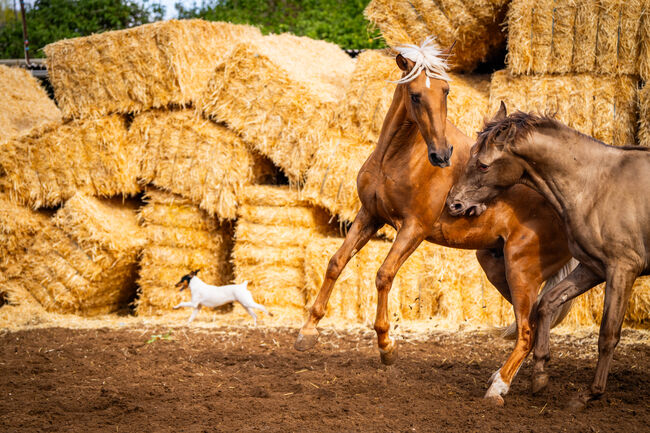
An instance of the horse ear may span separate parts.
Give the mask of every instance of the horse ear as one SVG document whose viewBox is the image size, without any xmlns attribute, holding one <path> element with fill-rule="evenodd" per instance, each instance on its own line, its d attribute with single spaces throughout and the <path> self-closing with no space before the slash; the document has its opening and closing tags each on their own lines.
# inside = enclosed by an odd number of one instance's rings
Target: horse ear
<svg viewBox="0 0 650 433">
<path fill-rule="evenodd" d="M 507 116 L 507 111 L 505 103 L 502 101 L 501 100 L 499 109 L 494 118 L 494 120 L 502 120 L 506 118 Z"/>
<path fill-rule="evenodd" d="M 396 58 L 396 62 L 399 68 L 403 71 L 408 71 L 409 69 L 408 61 L 400 54 L 398 54 Z"/>
<path fill-rule="evenodd" d="M 451 46 L 441 52 L 442 55 L 446 56 L 450 56 L 452 51 L 456 44 L 457 40 L 454 40 L 454 41 Z"/>
</svg>

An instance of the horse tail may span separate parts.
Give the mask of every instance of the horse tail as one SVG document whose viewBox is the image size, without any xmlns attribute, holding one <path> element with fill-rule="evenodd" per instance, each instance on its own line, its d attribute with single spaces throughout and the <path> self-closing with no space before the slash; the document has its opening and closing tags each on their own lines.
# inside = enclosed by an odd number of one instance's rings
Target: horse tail
<svg viewBox="0 0 650 433">
<path fill-rule="evenodd" d="M 545 283 L 536 300 L 539 301 L 543 295 L 565 278 L 578 266 L 579 262 L 572 257 L 560 270 L 549 278 Z M 573 300 L 569 300 L 563 304 L 554 314 L 551 324 L 551 328 L 559 325 L 569 312 L 572 306 Z M 502 338 L 512 340 L 517 338 L 517 323 L 513 321 L 502 333 Z"/>
</svg>

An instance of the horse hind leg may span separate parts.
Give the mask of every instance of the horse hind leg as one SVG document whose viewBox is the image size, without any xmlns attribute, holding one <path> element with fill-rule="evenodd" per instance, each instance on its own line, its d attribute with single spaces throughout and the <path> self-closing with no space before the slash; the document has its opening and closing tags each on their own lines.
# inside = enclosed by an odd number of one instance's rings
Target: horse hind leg
<svg viewBox="0 0 650 433">
<path fill-rule="evenodd" d="M 376 317 L 374 326 L 377 336 L 381 360 L 384 365 L 392 365 L 396 360 L 398 355 L 397 348 L 397 343 L 389 334 L 390 324 L 388 314 L 388 296 L 395 276 L 399 269 L 406 260 L 416 249 L 424 239 L 424 235 L 419 232 L 416 225 L 405 225 L 398 232 L 395 240 L 388 254 L 380 268 L 377 274 L 376 283 L 378 294 L 378 301 Z"/>
<path fill-rule="evenodd" d="M 494 373 L 489 382 L 489 387 L 485 395 L 486 399 L 500 406 L 504 404 L 503 396 L 508 392 L 513 380 L 525 359 L 532 349 L 533 339 L 532 330 L 530 324 L 530 314 L 537 294 L 537 290 L 542 279 L 541 273 L 535 271 L 534 267 L 526 266 L 520 263 L 507 262 L 508 287 L 510 287 L 511 297 L 516 319 L 516 341 L 514 349 L 502 367 Z"/>
<path fill-rule="evenodd" d="M 608 374 L 614 350 L 620 339 L 621 329 L 633 285 L 638 273 L 631 270 L 616 268 L 612 272 L 608 272 L 605 292 L 604 311 L 600 329 L 598 345 L 599 355 L 594 378 L 589 391 L 581 392 L 569 402 L 569 408 L 576 410 L 582 409 L 589 401 L 601 398 L 605 391 Z"/>
<path fill-rule="evenodd" d="M 309 310 L 309 316 L 300 331 L 294 344 L 295 350 L 305 351 L 311 348 L 317 343 L 319 335 L 317 328 L 319 322 L 325 314 L 327 304 L 336 281 L 349 261 L 369 240 L 379 229 L 381 225 L 363 206 L 355 219 L 341 247 L 330 259 L 322 285 L 312 306 Z"/>
</svg>

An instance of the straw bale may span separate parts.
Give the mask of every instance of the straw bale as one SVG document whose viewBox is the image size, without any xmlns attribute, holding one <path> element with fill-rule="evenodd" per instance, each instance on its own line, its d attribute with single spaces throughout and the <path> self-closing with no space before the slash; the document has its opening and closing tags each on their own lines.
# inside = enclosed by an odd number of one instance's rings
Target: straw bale
<svg viewBox="0 0 650 433">
<path fill-rule="evenodd" d="M 14 276 L 19 275 L 22 269 L 22 256 L 33 243 L 36 235 L 51 223 L 45 214 L 37 212 L 12 202 L 6 194 L 2 193 L 0 196 L 0 274 L 7 278 Z"/>
<path fill-rule="evenodd" d="M 27 70 L 0 65 L 0 94 L 2 98 L 0 102 L 0 140 L 5 139 L 36 127 L 44 123 L 61 122 L 61 113 L 39 82 Z"/>
<path fill-rule="evenodd" d="M 228 258 L 232 243 L 228 225 L 219 225 L 216 219 L 211 217 L 188 199 L 180 196 L 152 188 L 147 188 L 144 198 L 147 204 L 140 209 L 138 217 L 147 238 L 147 243 L 141 255 L 138 283 L 139 287 L 136 311 L 138 315 L 153 315 L 167 313 L 179 302 L 189 300 L 190 293 L 180 292 L 174 286 L 182 276 L 193 270 L 200 269 L 200 279 L 210 284 L 221 285 L 231 282 L 232 270 Z"/>
<path fill-rule="evenodd" d="M 511 73 L 520 74 L 592 73 L 614 75 L 638 75 L 643 58 L 644 35 L 643 24 L 647 14 L 647 7 L 644 0 L 565 0 L 561 1 L 549 0 L 536 1 L 530 0 L 513 0 L 508 11 L 508 47 L 507 64 Z"/>
<path fill-rule="evenodd" d="M 292 307 L 302 310 L 305 305 L 304 284 L 304 270 L 300 267 L 295 267 L 275 264 L 267 265 L 248 265 L 236 264 L 236 276 L 237 281 L 249 281 L 249 288 L 255 301 L 267 307 Z"/>
<path fill-rule="evenodd" d="M 311 208 L 303 207 L 277 206 L 258 206 L 242 205 L 238 211 L 239 217 L 251 223 L 261 223 L 271 225 L 286 225 L 296 227 L 312 227 L 316 224 L 315 215 Z"/>
<path fill-rule="evenodd" d="M 143 150 L 140 179 L 163 189 L 186 197 L 211 215 L 215 215 L 220 219 L 235 219 L 238 198 L 244 185 L 252 181 L 252 158 L 243 141 L 233 132 L 222 126 L 196 116 L 192 109 L 170 111 L 156 110 L 146 112 L 136 116 L 129 130 L 129 142 Z"/>
<path fill-rule="evenodd" d="M 556 76 L 513 76 L 504 69 L 493 74 L 490 90 L 490 113 L 496 112 L 501 101 L 505 102 L 509 110 L 535 111 L 540 113 L 555 115 L 558 120 L 579 131 L 609 144 L 618 145 L 634 145 L 637 122 L 636 102 L 637 98 L 637 82 L 633 77 L 621 76 L 610 78 L 587 74 Z"/>
<path fill-rule="evenodd" d="M 304 246 L 305 240 L 309 238 L 314 232 L 314 228 L 298 227 L 276 226 L 250 223 L 240 219 L 237 223 L 236 236 L 237 242 L 248 243 L 252 243 L 261 247 L 276 247 L 281 245 L 285 248 L 300 246 Z"/>
<path fill-rule="evenodd" d="M 67 124 L 48 124 L 32 130 L 22 135 L 16 136 L 0 144 L 0 164 L 6 173 L 5 178 L 12 199 L 35 208 L 57 206 L 72 196 L 78 191 L 95 196 L 132 195 L 140 191 L 137 179 L 139 168 L 139 150 L 126 141 L 126 128 L 124 120 L 121 116 L 114 115 L 94 120 L 74 121 Z"/>
<path fill-rule="evenodd" d="M 650 86 L 646 84 L 638 93 L 639 97 L 639 124 L 638 141 L 640 145 L 650 147 Z"/>
<path fill-rule="evenodd" d="M 42 226 L 27 251 L 22 257 L 23 271 L 15 277 L 15 282 L 29 291 L 45 310 L 52 312 L 94 315 L 116 311 L 135 294 L 135 282 L 137 257 L 144 243 L 134 212 L 127 206 L 77 194 L 58 210 L 53 219 Z"/>
<path fill-rule="evenodd" d="M 81 118 L 98 117 L 113 113 L 136 113 L 152 108 L 158 108 L 170 105 L 188 105 L 196 102 L 218 62 L 227 54 L 233 43 L 261 37 L 259 30 L 253 27 L 220 22 L 209 22 L 201 20 L 171 20 L 144 25 L 129 29 L 58 41 L 44 48 L 50 80 L 54 88 L 56 98 L 65 118 Z"/>
<path fill-rule="evenodd" d="M 217 66 L 199 105 L 206 116 L 225 123 L 283 170 L 292 182 L 300 182 L 332 116 L 334 104 L 343 94 L 343 90 L 354 67 L 353 61 L 338 46 L 322 41 L 284 34 L 267 36 L 262 39 L 246 41 L 236 45 L 228 56 Z"/>
<path fill-rule="evenodd" d="M 352 221 L 360 208 L 360 204 L 356 189 L 356 179 L 360 168 L 375 148 L 384 118 L 392 101 L 395 85 L 386 81 L 399 79 L 400 73 L 393 58 L 381 52 L 371 51 L 361 54 L 345 96 L 337 107 L 337 114 L 330 127 L 329 133 L 321 143 L 307 174 L 307 179 L 303 192 L 303 198 L 313 204 L 322 206 L 345 221 Z M 448 119 L 462 131 L 471 136 L 475 136 L 476 132 L 482 128 L 484 117 L 488 112 L 489 86 L 489 75 L 471 75 L 451 74 L 450 93 L 447 101 Z"/>
<path fill-rule="evenodd" d="M 446 47 L 457 41 L 451 61 L 453 70 L 470 72 L 481 62 L 486 60 L 504 45 L 505 36 L 499 27 L 504 17 L 507 0 L 484 0 L 480 1 L 460 0 L 441 0 L 434 2 L 427 0 L 374 0 L 365 8 L 364 15 L 379 28 L 388 45 L 393 47 L 401 44 L 410 43 L 420 44 L 426 37 L 434 35 L 442 47 Z"/>
</svg>

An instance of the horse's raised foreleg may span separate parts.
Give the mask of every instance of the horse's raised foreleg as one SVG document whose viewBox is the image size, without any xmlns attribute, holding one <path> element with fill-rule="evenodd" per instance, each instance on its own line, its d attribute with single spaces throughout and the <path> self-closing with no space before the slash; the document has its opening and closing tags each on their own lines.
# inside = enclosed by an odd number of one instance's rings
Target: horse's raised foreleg
<svg viewBox="0 0 650 433">
<path fill-rule="evenodd" d="M 512 254 L 506 253 L 507 257 L 506 261 L 508 285 L 515 314 L 517 329 L 517 339 L 514 349 L 502 367 L 494 373 L 490 380 L 490 385 L 484 397 L 500 406 L 504 404 L 503 396 L 508 392 L 512 382 L 523 362 L 532 349 L 533 337 L 530 322 L 530 314 L 537 295 L 537 290 L 543 279 L 538 267 L 514 258 Z M 525 256 L 520 258 L 525 260 Z"/>
<path fill-rule="evenodd" d="M 534 319 L 536 324 L 532 391 L 536 393 L 545 388 L 548 383 L 548 376 L 545 370 L 545 364 L 550 358 L 549 344 L 551 323 L 554 311 L 567 301 L 583 293 L 604 280 L 580 263 L 567 277 L 541 297 L 534 310 Z"/>
<path fill-rule="evenodd" d="M 330 259 L 322 285 L 314 302 L 309 311 L 309 315 L 294 344 L 295 349 L 302 351 L 312 348 L 317 342 L 319 334 L 316 326 L 325 314 L 327 304 L 336 281 L 350 259 L 361 249 L 383 224 L 377 221 L 366 209 L 362 207 L 349 230 L 341 247 Z"/>
<path fill-rule="evenodd" d="M 393 364 L 397 358 L 397 343 L 389 335 L 389 331 L 390 325 L 388 313 L 388 295 L 392 285 L 395 276 L 399 269 L 406 260 L 424 240 L 425 236 L 419 225 L 416 223 L 409 224 L 405 223 L 398 232 L 394 242 L 386 258 L 382 264 L 377 274 L 376 280 L 376 284 L 378 292 L 378 298 L 377 313 L 374 327 L 377 334 L 379 349 L 382 363 L 389 365 Z"/>
<path fill-rule="evenodd" d="M 573 409 L 582 409 L 588 402 L 599 398 L 604 394 L 609 370 L 614 350 L 620 339 L 621 329 L 633 285 L 638 273 L 633 270 L 617 267 L 608 273 L 605 291 L 604 310 L 601 324 L 598 344 L 599 356 L 594 379 L 589 391 L 579 393 L 568 405 Z"/>
</svg>

